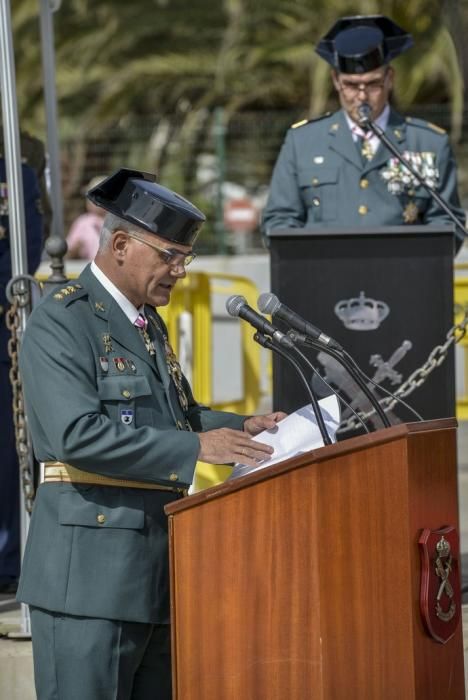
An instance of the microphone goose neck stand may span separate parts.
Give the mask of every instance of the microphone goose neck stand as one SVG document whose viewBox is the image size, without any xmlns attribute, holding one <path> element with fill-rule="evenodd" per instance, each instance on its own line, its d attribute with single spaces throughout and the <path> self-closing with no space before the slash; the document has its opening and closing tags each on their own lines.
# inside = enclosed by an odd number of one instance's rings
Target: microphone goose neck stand
<svg viewBox="0 0 468 700">
<path fill-rule="evenodd" d="M 271 339 L 262 333 L 258 332 L 254 336 L 254 340 L 264 347 L 276 353 L 290 363 L 296 370 L 304 384 L 310 397 L 312 408 L 316 418 L 317 423 L 324 445 L 331 445 L 332 441 L 328 433 L 320 408 L 317 398 L 309 382 L 308 382 L 304 372 L 298 361 Z M 301 355 L 303 354 L 295 348 L 293 349 Z"/>
</svg>

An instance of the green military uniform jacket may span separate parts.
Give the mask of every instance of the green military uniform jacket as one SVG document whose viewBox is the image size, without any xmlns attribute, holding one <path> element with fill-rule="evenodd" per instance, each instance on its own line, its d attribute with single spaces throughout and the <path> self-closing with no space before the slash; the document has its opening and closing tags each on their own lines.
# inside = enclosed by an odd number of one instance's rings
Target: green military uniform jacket
<svg viewBox="0 0 468 700">
<path fill-rule="evenodd" d="M 309 122 L 300 123 L 288 131 L 273 172 L 269 195 L 263 218 L 263 227 L 266 232 L 275 228 L 304 227 L 312 229 L 324 228 L 393 226 L 409 224 L 433 224 L 454 225 L 424 188 L 410 181 L 392 154 L 381 143 L 370 161 L 363 159 L 349 129 L 344 112 L 340 111 Z M 465 215 L 460 205 L 457 190 L 456 166 L 447 135 L 442 129 L 422 120 L 404 117 L 391 109 L 385 134 L 401 153 L 408 153 L 413 165 L 419 168 L 446 201 L 455 215 L 464 223 Z"/>
<path fill-rule="evenodd" d="M 160 484 L 180 488 L 191 485 L 200 446 L 196 432 L 222 427 L 242 429 L 245 417 L 207 409 L 196 403 L 184 378 L 182 382 L 190 405 L 183 412 L 176 387 L 168 372 L 163 322 L 152 308 L 145 309 L 157 356 L 151 357 L 139 333 L 87 266 L 76 283 L 55 291 L 43 300 L 32 313 L 23 338 L 20 362 L 28 419 L 36 457 L 40 462 L 55 461 L 67 463 L 83 470 L 115 478 Z M 140 622 L 169 622 L 167 527 L 163 506 L 179 496 L 173 492 L 83 484 L 45 483 L 39 487 L 33 511 L 18 592 L 18 599 L 39 607 L 68 614 Z M 184 429 L 187 420 L 194 432 Z"/>
</svg>

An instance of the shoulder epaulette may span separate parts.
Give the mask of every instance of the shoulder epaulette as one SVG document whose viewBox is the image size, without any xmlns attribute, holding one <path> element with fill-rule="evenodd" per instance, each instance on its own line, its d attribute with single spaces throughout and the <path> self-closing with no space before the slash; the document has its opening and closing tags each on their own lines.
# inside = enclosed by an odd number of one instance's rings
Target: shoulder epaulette
<svg viewBox="0 0 468 700">
<path fill-rule="evenodd" d="M 437 125 L 422 119 L 418 119 L 411 117 L 406 117 L 406 122 L 413 126 L 425 128 L 435 132 L 439 134 L 445 135 L 447 133 L 445 129 Z"/>
<path fill-rule="evenodd" d="M 330 116 L 331 112 L 328 112 L 318 117 L 310 119 L 304 119 L 293 124 L 292 124 L 290 128 L 295 129 L 310 123 L 316 122 L 326 118 Z"/>
<path fill-rule="evenodd" d="M 76 284 L 71 284 L 59 289 L 52 293 L 52 297 L 57 301 L 69 301 L 73 298 L 77 298 L 76 294 L 83 291 L 82 285 L 78 283 L 74 283 Z"/>
</svg>

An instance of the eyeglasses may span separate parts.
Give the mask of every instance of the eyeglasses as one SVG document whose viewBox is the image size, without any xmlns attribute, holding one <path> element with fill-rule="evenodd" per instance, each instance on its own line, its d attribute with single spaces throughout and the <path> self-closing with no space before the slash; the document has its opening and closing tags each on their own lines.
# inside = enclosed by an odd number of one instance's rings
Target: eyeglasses
<svg viewBox="0 0 468 700">
<path fill-rule="evenodd" d="M 156 244 L 145 239 L 143 237 L 133 233 L 126 232 L 128 236 L 156 250 L 159 254 L 163 262 L 175 270 L 182 270 L 192 263 L 196 256 L 196 254 L 192 252 L 187 254 L 171 249 L 166 249 L 161 247 Z"/>
<path fill-rule="evenodd" d="M 371 93 L 377 93 L 381 91 L 385 86 L 387 74 L 385 74 L 382 79 L 378 79 L 367 82 L 356 83 L 345 80 L 340 81 L 339 85 L 341 89 L 345 92 L 350 95 L 357 95 L 360 91 Z"/>
</svg>

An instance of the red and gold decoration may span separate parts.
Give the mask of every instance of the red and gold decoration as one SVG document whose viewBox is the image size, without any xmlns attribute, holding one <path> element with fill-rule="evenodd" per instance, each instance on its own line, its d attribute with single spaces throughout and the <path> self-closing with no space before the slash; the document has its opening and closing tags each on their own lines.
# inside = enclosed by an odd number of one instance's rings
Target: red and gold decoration
<svg viewBox="0 0 468 700">
<path fill-rule="evenodd" d="M 456 530 L 452 525 L 438 530 L 431 530 L 427 528 L 422 531 L 419 541 L 421 560 L 421 574 L 420 607 L 424 625 L 429 635 L 436 641 L 444 644 L 450 640 L 454 635 L 460 620 L 461 602 L 459 560 L 459 537 Z"/>
</svg>

